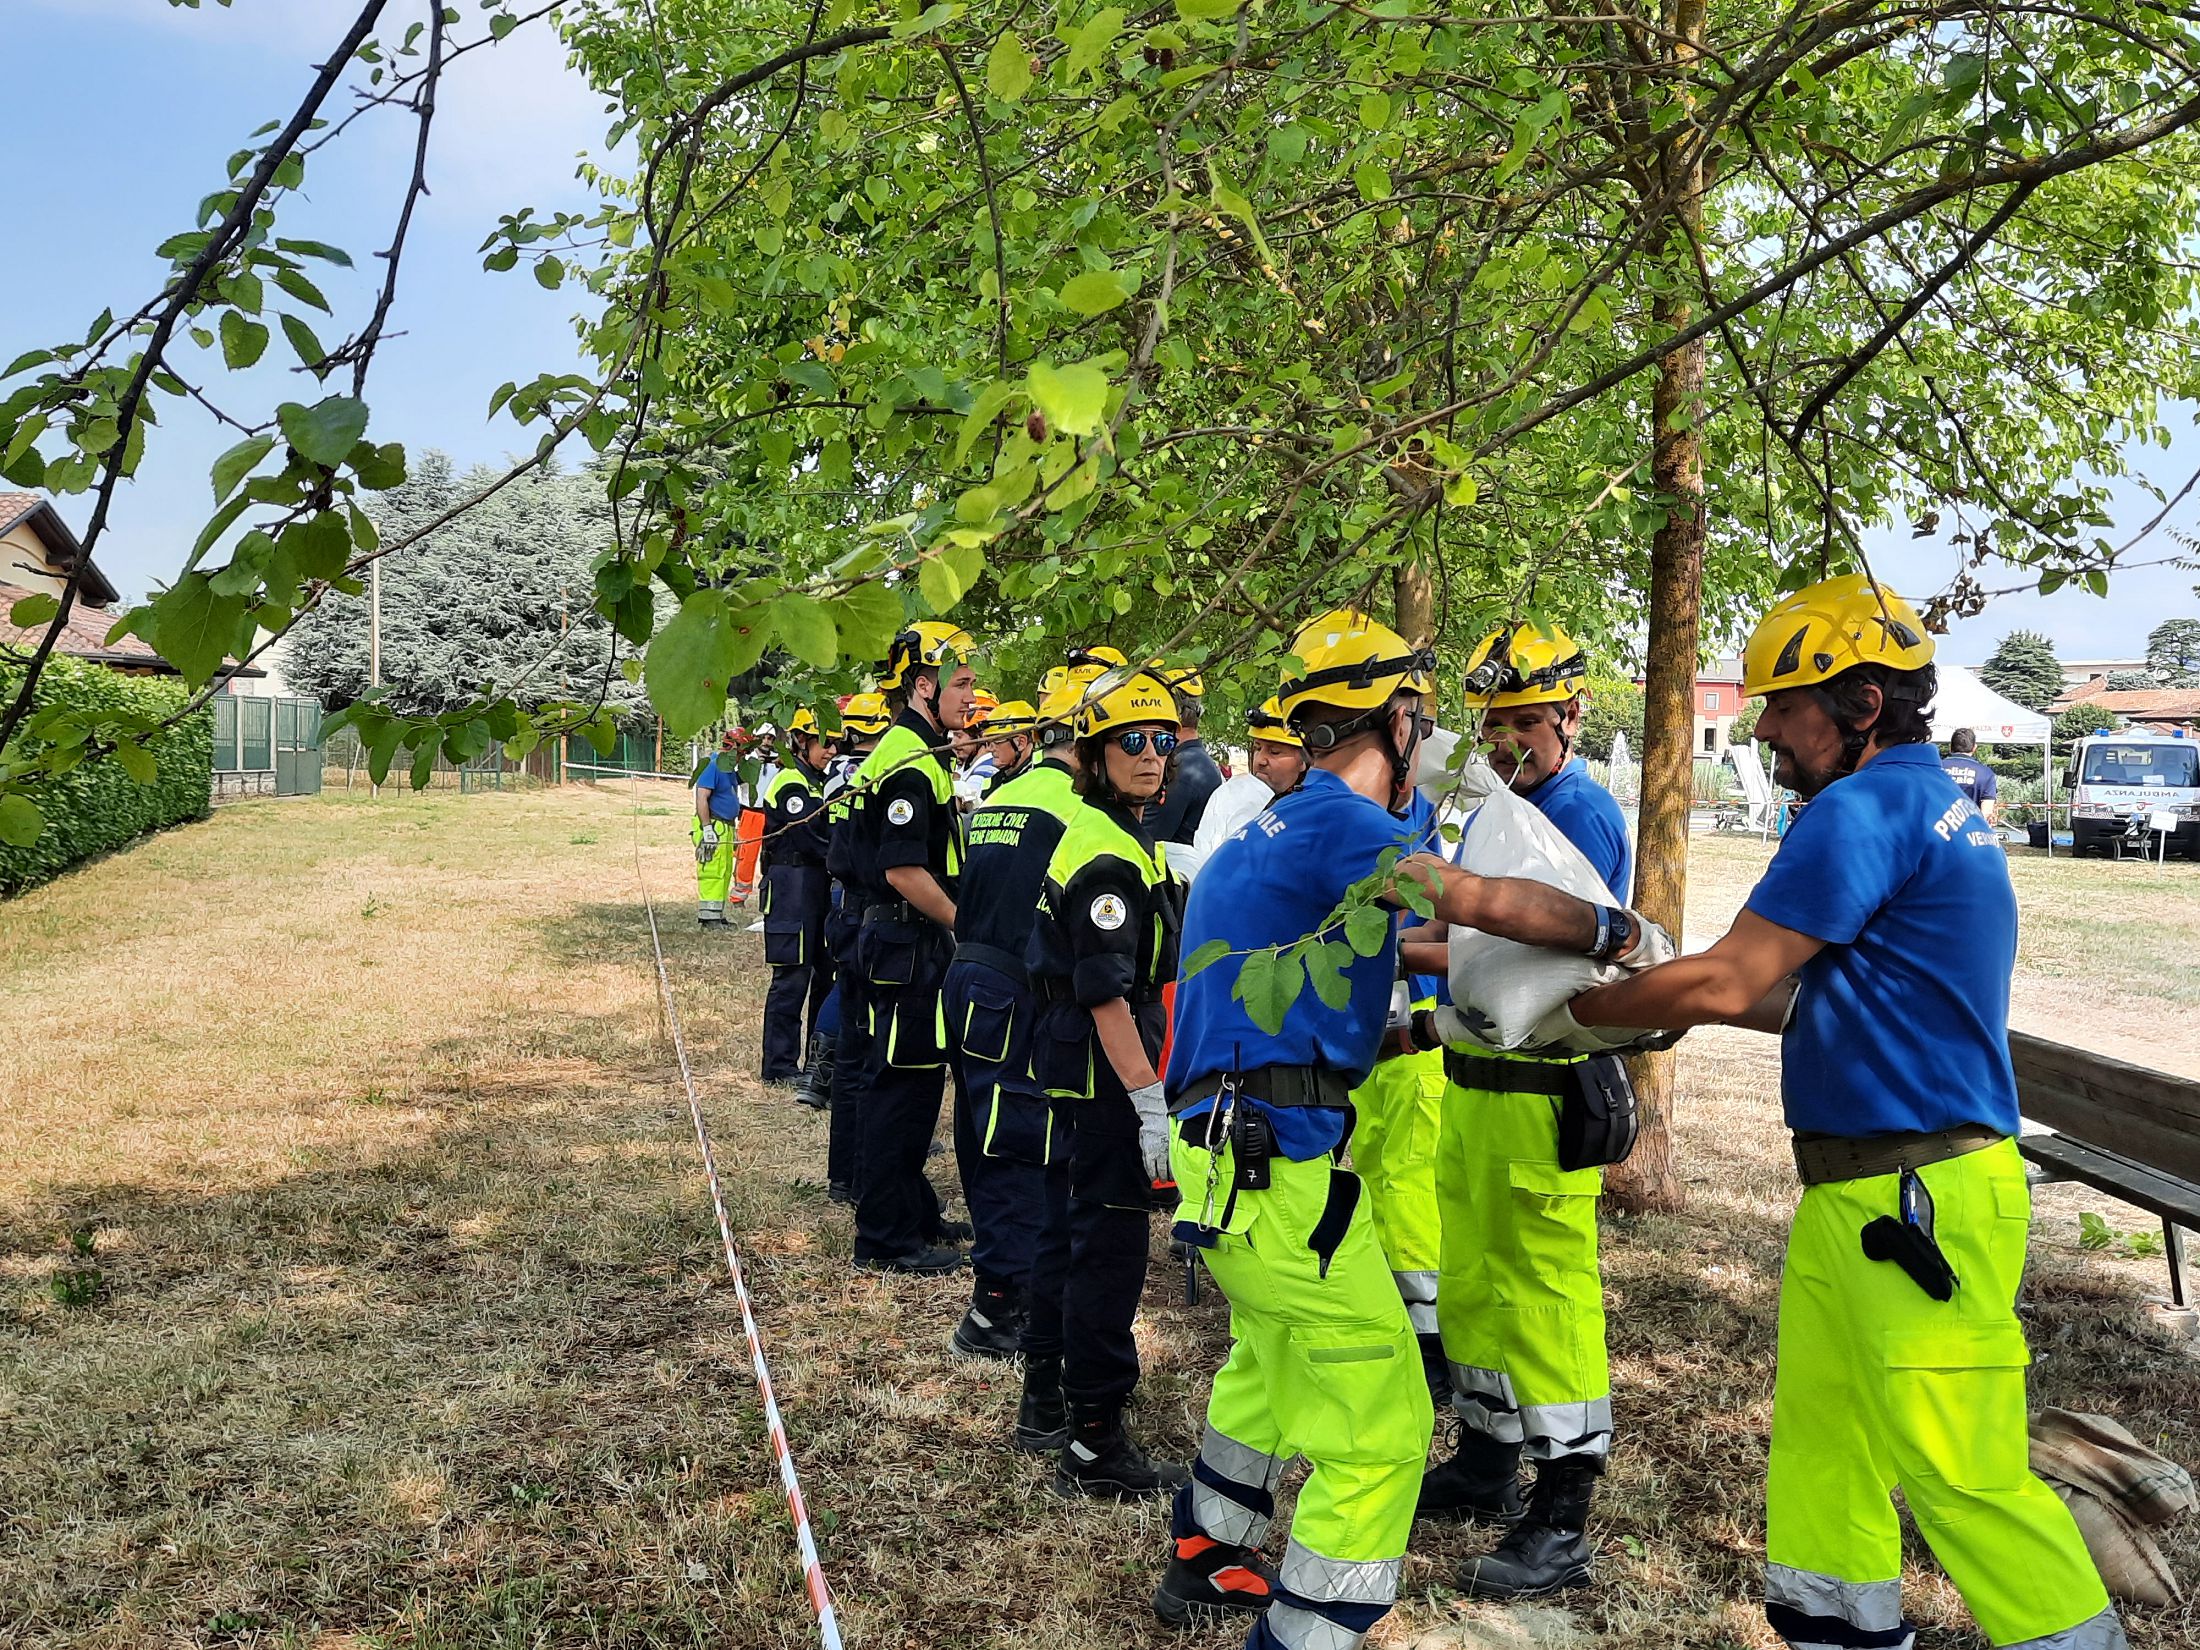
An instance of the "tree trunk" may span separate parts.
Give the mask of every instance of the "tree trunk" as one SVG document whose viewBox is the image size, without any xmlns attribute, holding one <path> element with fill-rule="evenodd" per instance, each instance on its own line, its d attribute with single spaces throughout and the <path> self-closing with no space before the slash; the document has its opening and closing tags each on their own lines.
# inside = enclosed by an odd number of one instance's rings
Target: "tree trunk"
<svg viewBox="0 0 2200 1650">
<path fill-rule="evenodd" d="M 1654 486 L 1670 500 L 1666 522 L 1653 539 L 1641 789 L 1634 905 L 1680 940 L 1683 927 L 1694 753 L 1694 690 L 1699 643 L 1704 530 L 1701 444 L 1694 422 L 1700 406 L 1706 355 L 1699 341 L 1664 358 L 1653 393 L 1656 445 L 1653 460 Z M 1676 1055 L 1668 1051 L 1639 1057 L 1631 1064 L 1642 1113 L 1641 1135 L 1629 1161 L 1608 1171 L 1605 1184 L 1616 1206 L 1629 1212 L 1679 1210 L 1686 1192 L 1676 1170 L 1670 1128 Z M 1659 306 L 1658 319 L 1671 330 L 1687 325 L 1690 305 L 1669 299 Z M 1685 427 L 1672 427 L 1677 413 Z"/>
<path fill-rule="evenodd" d="M 1634 904 L 1679 940 L 1683 931 L 1695 737 L 1694 692 L 1700 637 L 1705 519 L 1701 422 L 1707 351 L 1700 339 L 1663 357 L 1652 392 L 1652 484 L 1666 503 L 1666 519 L 1653 539 L 1646 666 L 1644 741 Z M 1642 1114 L 1641 1134 L 1630 1160 L 1607 1173 L 1606 1184 L 1615 1207 L 1628 1212 L 1677 1211 L 1685 1203 L 1685 1186 L 1676 1170 L 1671 1132 L 1676 1056 L 1668 1051 L 1640 1057 L 1631 1063 Z M 1676 184 L 1668 212 L 1667 257 L 1676 280 L 1653 307 L 1654 324 L 1662 337 L 1684 329 L 1692 320 L 1692 238 L 1701 225 L 1701 195 L 1707 179 L 1701 152 L 1682 123 L 1660 156 L 1659 176 Z M 1670 59 L 1683 67 L 1697 55 L 1704 19 L 1704 0 L 1668 0 L 1664 9 Z"/>
<path fill-rule="evenodd" d="M 1394 574 L 1394 628 L 1408 643 L 1416 646 L 1425 645 L 1433 639 L 1433 587 L 1427 568 L 1418 561 L 1399 564 Z"/>
</svg>

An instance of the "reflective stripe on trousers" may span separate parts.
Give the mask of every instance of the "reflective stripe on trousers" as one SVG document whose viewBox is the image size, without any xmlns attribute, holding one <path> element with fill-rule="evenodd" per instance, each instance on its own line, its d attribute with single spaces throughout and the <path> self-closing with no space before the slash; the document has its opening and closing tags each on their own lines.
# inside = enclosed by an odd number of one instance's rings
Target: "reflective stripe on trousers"
<svg viewBox="0 0 2200 1650">
<path fill-rule="evenodd" d="M 1520 1444 L 1530 1460 L 1609 1454 L 1612 1425 L 1603 1289 L 1598 1256 L 1597 1203 L 1601 1171 L 1559 1169 L 1556 1098 L 1453 1086 L 1445 1092 L 1435 1171 L 1443 1222 L 1437 1314 L 1458 1412 L 1465 1426 L 1495 1440 Z"/>
<path fill-rule="evenodd" d="M 1895 1174 L 1807 1187 L 1791 1231 L 1780 1293 L 1778 1358 L 1767 1488 L 1767 1620 L 1793 1645 L 1898 1646 L 1908 1642 L 1898 1612 L 1902 1533 L 1891 1496 L 1898 1487 L 1920 1532 L 1992 1644 L 2052 1650 L 2114 1650 L 2124 1639 L 2070 1511 L 2030 1469 L 2025 1373 L 2029 1357 L 2013 1306 L 2026 1251 L 2031 1198 L 2016 1145 L 2008 1141 L 1919 1170 L 1935 1206 L 1935 1237 L 1961 1284 L 1950 1302 L 1936 1302 L 1896 1266 L 1865 1258 L 1857 1234 L 1873 1219 L 1898 1212 L 1899 1182 Z"/>
</svg>

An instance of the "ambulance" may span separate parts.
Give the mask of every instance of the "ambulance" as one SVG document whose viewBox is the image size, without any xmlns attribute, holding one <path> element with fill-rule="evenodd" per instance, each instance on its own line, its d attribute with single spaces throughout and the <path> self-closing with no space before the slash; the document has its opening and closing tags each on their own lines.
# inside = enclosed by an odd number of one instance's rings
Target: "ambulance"
<svg viewBox="0 0 2200 1650">
<path fill-rule="evenodd" d="M 2077 740 L 2065 778 L 2075 850 L 2122 858 L 2126 851 L 2153 855 L 2161 850 L 2154 834 L 2168 831 L 2170 851 L 2200 860 L 2200 741 L 2187 736 L 2128 733 L 2095 734 Z"/>
</svg>

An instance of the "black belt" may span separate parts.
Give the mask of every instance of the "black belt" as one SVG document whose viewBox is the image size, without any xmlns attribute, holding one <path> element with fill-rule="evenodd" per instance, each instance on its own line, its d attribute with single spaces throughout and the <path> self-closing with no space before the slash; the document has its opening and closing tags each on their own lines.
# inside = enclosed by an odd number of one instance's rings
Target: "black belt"
<svg viewBox="0 0 2200 1650">
<path fill-rule="evenodd" d="M 957 941 L 955 960 L 980 964 L 1008 978 L 1020 986 L 1028 986 L 1028 975 L 1022 960 L 1005 949 L 981 943 Z"/>
<path fill-rule="evenodd" d="M 1075 1003 L 1077 999 L 1071 981 L 1059 975 L 1043 975 L 1032 978 L 1029 983 L 1035 994 L 1047 1003 Z M 1159 1005 L 1166 1001 L 1158 988 L 1135 988 L 1122 999 L 1134 1008 Z M 969 948 L 958 948 L 958 956 L 967 955 Z"/>
<path fill-rule="evenodd" d="M 1904 1169 L 1914 1170 L 1994 1146 L 2008 1137 L 2000 1131 L 1981 1124 L 1965 1124 L 1946 1130 L 1925 1132 L 1911 1131 L 1865 1137 L 1847 1137 L 1798 1131 L 1790 1142 L 1799 1178 L 1805 1186 L 1895 1174 Z"/>
<path fill-rule="evenodd" d="M 1554 1066 L 1551 1062 L 1502 1060 L 1493 1056 L 1446 1048 L 1443 1062 L 1446 1079 L 1458 1087 L 1492 1092 L 1563 1098 L 1572 1092 L 1573 1082 L 1566 1069 L 1570 1062 Z"/>
<path fill-rule="evenodd" d="M 1311 1107 L 1344 1110 L 1350 1106 L 1350 1086 L 1344 1074 L 1331 1068 L 1304 1066 L 1267 1066 L 1236 1074 L 1235 1083 L 1240 1094 L 1276 1107 Z M 1209 1098 L 1218 1084 L 1229 1080 L 1229 1074 L 1209 1073 L 1180 1089 L 1181 1104 L 1188 1105 Z"/>
<path fill-rule="evenodd" d="M 923 916 L 905 900 L 867 903 L 860 919 L 864 924 L 877 920 L 913 920 Z"/>
</svg>

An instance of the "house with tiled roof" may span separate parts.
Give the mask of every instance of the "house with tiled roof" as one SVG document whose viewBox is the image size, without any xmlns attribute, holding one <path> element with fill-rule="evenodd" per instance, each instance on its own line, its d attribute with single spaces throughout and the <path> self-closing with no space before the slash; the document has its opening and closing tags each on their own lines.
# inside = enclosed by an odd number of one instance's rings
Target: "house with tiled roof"
<svg viewBox="0 0 2200 1650">
<path fill-rule="evenodd" d="M 2096 677 L 2077 687 L 2071 688 L 2050 707 L 2055 715 L 2081 704 L 2092 704 L 2109 710 L 2138 727 L 2157 732 L 2200 731 L 2200 688 L 2108 689 L 2105 678 Z"/>
<path fill-rule="evenodd" d="M 0 492 L 0 651 L 28 652 L 38 645 L 45 628 L 19 629 L 7 620 L 15 602 L 40 593 L 60 598 L 73 570 L 78 574 L 76 599 L 55 651 L 134 674 L 173 673 L 173 669 L 154 649 L 135 635 L 106 640 L 119 615 L 112 610 L 120 593 L 84 555 L 76 536 L 48 499 L 32 492 Z"/>
</svg>

